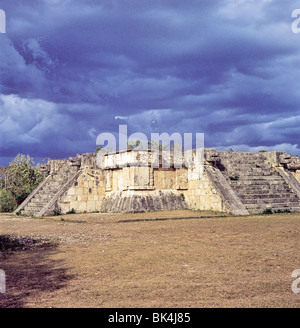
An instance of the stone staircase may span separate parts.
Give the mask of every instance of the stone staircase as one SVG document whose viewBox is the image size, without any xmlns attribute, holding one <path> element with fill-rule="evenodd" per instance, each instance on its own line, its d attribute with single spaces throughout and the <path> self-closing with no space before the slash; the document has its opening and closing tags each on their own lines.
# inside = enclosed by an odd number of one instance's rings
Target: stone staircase
<svg viewBox="0 0 300 328">
<path fill-rule="evenodd" d="M 41 184 L 33 192 L 19 207 L 15 212 L 16 213 L 33 216 L 40 216 L 44 215 L 45 210 L 50 210 L 54 206 L 49 206 L 53 201 L 58 192 L 64 187 L 64 185 L 74 177 L 78 171 L 78 167 L 70 165 L 67 161 L 64 161 L 55 171 L 51 172 Z"/>
<path fill-rule="evenodd" d="M 224 155 L 221 159 L 217 166 L 226 178 L 232 188 L 250 213 L 255 214 L 262 213 L 266 211 L 281 212 L 300 212 L 300 199 L 280 173 L 280 171 L 272 167 L 263 154 L 243 153 L 234 153 L 229 156 Z"/>
</svg>

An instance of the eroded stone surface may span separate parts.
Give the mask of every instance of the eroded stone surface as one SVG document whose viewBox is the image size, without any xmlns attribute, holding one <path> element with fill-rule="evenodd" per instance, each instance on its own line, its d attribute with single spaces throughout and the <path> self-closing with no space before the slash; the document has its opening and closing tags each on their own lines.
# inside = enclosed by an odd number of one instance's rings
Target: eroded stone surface
<svg viewBox="0 0 300 328">
<path fill-rule="evenodd" d="M 240 153 L 236 152 L 220 152 L 213 149 L 205 149 L 196 160 L 196 151 L 191 151 L 185 156 L 171 156 L 170 166 L 166 166 L 166 161 L 162 158 L 162 154 L 152 154 L 148 151 L 125 151 L 107 155 L 99 166 L 96 154 L 80 154 L 65 161 L 57 160 L 51 160 L 43 167 L 44 174 L 48 175 L 38 188 L 29 196 L 16 212 L 32 215 L 74 212 L 131 212 L 181 209 L 185 208 L 233 213 L 237 215 L 246 215 L 250 213 L 260 213 L 267 210 L 280 211 L 300 211 L 300 158 L 283 152 Z M 159 165 L 152 168 L 152 157 L 158 155 Z M 180 167 L 178 163 L 183 163 L 189 159 L 189 165 Z"/>
</svg>

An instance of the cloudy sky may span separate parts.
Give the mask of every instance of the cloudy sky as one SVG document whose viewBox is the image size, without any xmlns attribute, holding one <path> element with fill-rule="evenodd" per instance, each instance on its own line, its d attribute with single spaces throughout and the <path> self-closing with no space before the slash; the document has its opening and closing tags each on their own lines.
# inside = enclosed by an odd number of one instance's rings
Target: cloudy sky
<svg viewBox="0 0 300 328">
<path fill-rule="evenodd" d="M 6 34 L 0 34 L 0 165 L 6 165 L 19 152 L 32 155 L 37 163 L 44 157 L 65 158 L 80 153 L 95 151 L 97 135 L 103 132 L 118 133 L 119 124 L 128 124 L 128 133 L 142 132 L 148 135 L 153 132 L 205 133 L 205 146 L 225 150 L 231 147 L 236 150 L 250 151 L 265 150 L 281 150 L 300 155 L 300 34 L 292 33 L 292 12 L 300 6 L 296 1 L 284 0 L 62 0 L 0 0 L 0 8 L 6 12 Z"/>
</svg>

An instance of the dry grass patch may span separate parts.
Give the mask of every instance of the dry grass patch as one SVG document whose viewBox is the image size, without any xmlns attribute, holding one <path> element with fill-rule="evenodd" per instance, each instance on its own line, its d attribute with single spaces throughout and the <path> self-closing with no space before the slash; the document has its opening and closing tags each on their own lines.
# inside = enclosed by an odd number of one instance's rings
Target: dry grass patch
<svg viewBox="0 0 300 328">
<path fill-rule="evenodd" d="M 14 252 L 0 262 L 0 268 L 6 271 L 8 282 L 7 294 L 0 301 L 1 307 L 200 307 L 300 307 L 300 296 L 292 293 L 291 288 L 292 280 L 291 273 L 300 266 L 299 242 L 300 232 L 299 228 L 300 215 L 290 214 L 219 218 L 217 213 L 206 213 L 190 211 L 161 212 L 128 214 L 76 214 L 58 217 L 40 219 L 6 216 L 0 216 L 0 234 L 26 236 L 32 238 L 47 240 L 53 243 L 53 247 Z M 155 218 L 170 220 L 148 221 L 141 221 Z M 45 285 L 36 282 L 46 280 Z M 183 219 L 191 216 L 195 219 Z"/>
</svg>

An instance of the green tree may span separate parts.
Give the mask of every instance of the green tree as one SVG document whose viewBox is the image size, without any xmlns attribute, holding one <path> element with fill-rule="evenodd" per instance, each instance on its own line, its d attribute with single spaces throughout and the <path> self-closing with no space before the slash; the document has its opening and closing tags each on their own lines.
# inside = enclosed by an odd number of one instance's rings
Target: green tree
<svg viewBox="0 0 300 328">
<path fill-rule="evenodd" d="M 18 154 L 14 160 L 10 164 L 7 169 L 7 179 L 5 187 L 5 191 L 11 194 L 15 200 L 18 205 L 22 203 L 27 197 L 37 186 L 42 181 L 43 177 L 42 173 L 40 171 L 39 166 L 35 166 L 32 158 L 28 155 Z"/>
<path fill-rule="evenodd" d="M 11 192 L 3 190 L 0 190 L 0 212 L 11 212 L 17 207 L 17 203 L 15 198 L 14 197 Z"/>
</svg>

